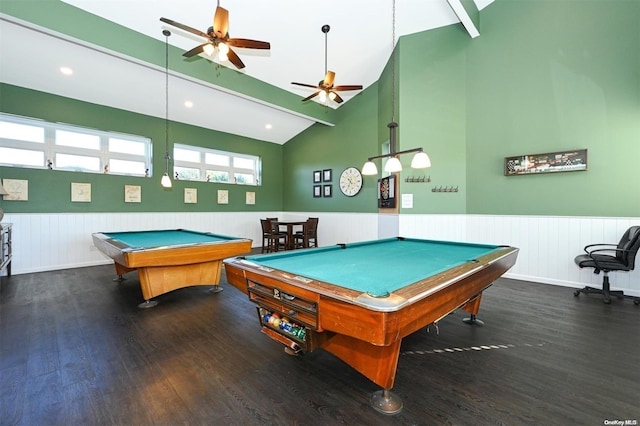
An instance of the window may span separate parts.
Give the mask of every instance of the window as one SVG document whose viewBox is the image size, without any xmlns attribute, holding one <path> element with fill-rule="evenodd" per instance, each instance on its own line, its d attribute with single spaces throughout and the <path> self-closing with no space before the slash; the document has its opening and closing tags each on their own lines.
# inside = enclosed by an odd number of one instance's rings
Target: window
<svg viewBox="0 0 640 426">
<path fill-rule="evenodd" d="M 70 171 L 113 174 L 135 176 L 148 176 L 151 162 L 151 139 L 142 137 L 101 131 L 5 114 L 0 114 L 0 165 L 16 167 L 50 168 Z"/>
<path fill-rule="evenodd" d="M 215 150 L 175 143 L 173 155 L 175 176 L 181 180 L 192 180 L 222 183 L 232 183 L 250 185 L 258 185 L 260 173 L 260 159 L 256 156 Z"/>
</svg>

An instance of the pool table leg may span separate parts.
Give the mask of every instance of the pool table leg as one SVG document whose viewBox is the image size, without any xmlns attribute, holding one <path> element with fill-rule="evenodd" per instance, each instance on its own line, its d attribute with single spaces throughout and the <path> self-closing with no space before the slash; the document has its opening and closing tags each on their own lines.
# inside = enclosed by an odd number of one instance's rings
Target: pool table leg
<svg viewBox="0 0 640 426">
<path fill-rule="evenodd" d="M 224 288 L 217 284 L 216 285 L 212 285 L 214 286 L 208 291 L 211 293 L 218 293 L 223 291 L 224 289 Z"/>
<path fill-rule="evenodd" d="M 394 394 L 388 389 L 385 389 L 374 392 L 371 398 L 371 404 L 373 408 L 380 412 L 384 414 L 393 415 L 398 413 L 402 410 L 403 404 L 401 398 Z"/>
<path fill-rule="evenodd" d="M 133 268 L 129 268 L 116 262 L 114 262 L 117 276 L 118 277 L 113 279 L 114 282 L 121 282 L 125 280 L 124 274 L 136 270 Z"/>
<path fill-rule="evenodd" d="M 158 303 L 157 301 L 151 300 L 145 300 L 145 301 L 139 304 L 137 308 L 144 309 L 155 307 Z"/>
<path fill-rule="evenodd" d="M 467 324 L 472 325 L 479 326 L 483 326 L 484 322 L 476 317 L 479 310 L 482 294 L 481 293 L 465 304 L 462 308 L 466 312 L 470 313 L 470 317 L 464 318 L 462 321 Z"/>
</svg>

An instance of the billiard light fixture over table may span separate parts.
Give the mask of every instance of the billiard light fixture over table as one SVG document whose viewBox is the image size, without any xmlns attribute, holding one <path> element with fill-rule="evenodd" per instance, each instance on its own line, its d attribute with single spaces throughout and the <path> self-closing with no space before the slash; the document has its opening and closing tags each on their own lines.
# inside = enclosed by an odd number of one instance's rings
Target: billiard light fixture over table
<svg viewBox="0 0 640 426">
<path fill-rule="evenodd" d="M 398 157 L 400 155 L 410 153 L 416 153 L 413 158 L 411 163 L 411 167 L 416 169 L 427 168 L 431 166 L 431 162 L 429 156 L 425 153 L 421 147 L 402 151 L 396 151 L 396 130 L 398 125 L 394 120 L 387 125 L 390 130 L 390 153 L 371 157 L 369 157 L 362 169 L 362 175 L 376 175 L 378 172 L 377 168 L 373 160 L 383 158 L 388 158 L 388 159 L 384 167 L 385 172 L 394 173 L 402 171 L 402 166 Z"/>
</svg>

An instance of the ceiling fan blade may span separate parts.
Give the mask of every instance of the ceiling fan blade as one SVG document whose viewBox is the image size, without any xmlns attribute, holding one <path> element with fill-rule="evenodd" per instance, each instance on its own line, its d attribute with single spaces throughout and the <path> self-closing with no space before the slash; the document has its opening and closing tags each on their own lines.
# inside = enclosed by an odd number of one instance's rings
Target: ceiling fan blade
<svg viewBox="0 0 640 426">
<path fill-rule="evenodd" d="M 291 84 L 297 85 L 301 86 L 306 87 L 317 89 L 319 88 L 315 85 L 313 85 L 302 83 L 292 82 Z"/>
<path fill-rule="evenodd" d="M 343 101 L 343 100 L 337 93 L 333 92 L 333 94 L 336 96 L 332 99 L 337 103 L 342 103 Z"/>
<path fill-rule="evenodd" d="M 200 45 L 184 53 L 183 56 L 188 58 L 199 54 L 203 52 L 204 50 L 204 46 L 205 46 L 210 43 L 206 43 L 201 45 Z"/>
<path fill-rule="evenodd" d="M 270 49 L 270 43 L 268 42 L 254 40 L 238 38 L 230 38 L 225 42 L 229 45 L 240 48 L 263 49 Z"/>
<path fill-rule="evenodd" d="M 219 38 L 226 38 L 228 31 L 229 20 L 228 15 L 229 14 L 227 9 L 217 6 L 213 21 L 213 26 L 215 35 Z"/>
<path fill-rule="evenodd" d="M 242 61 L 235 52 L 231 49 L 230 48 L 227 54 L 229 61 L 237 67 L 235 68 L 241 69 L 245 67 L 244 63 Z"/>
<path fill-rule="evenodd" d="M 167 18 L 161 17 L 160 20 L 161 21 L 168 24 L 176 27 L 183 30 L 191 33 L 208 39 L 209 37 L 207 34 L 201 31 L 196 29 L 180 23 Z"/>
<path fill-rule="evenodd" d="M 335 78 L 335 72 L 331 71 L 327 71 L 327 72 L 324 79 L 323 86 L 327 88 L 331 87 Z"/>
<path fill-rule="evenodd" d="M 302 98 L 302 102 L 304 102 L 313 98 L 317 96 L 318 94 L 319 96 L 320 91 L 318 91 L 309 96 L 303 99 Z"/>
<path fill-rule="evenodd" d="M 364 87 L 361 85 L 339 85 L 341 86 L 337 86 L 332 89 L 334 91 L 345 91 L 356 90 L 360 90 Z"/>
</svg>

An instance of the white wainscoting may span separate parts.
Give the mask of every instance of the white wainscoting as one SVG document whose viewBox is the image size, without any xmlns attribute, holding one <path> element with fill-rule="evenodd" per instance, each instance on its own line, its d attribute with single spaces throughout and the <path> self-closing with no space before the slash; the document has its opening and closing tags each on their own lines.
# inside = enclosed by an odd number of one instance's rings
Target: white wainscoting
<svg viewBox="0 0 640 426">
<path fill-rule="evenodd" d="M 13 251 L 12 274 L 20 274 L 112 263 L 93 246 L 91 234 L 95 232 L 109 232 L 150 229 L 172 229 L 181 228 L 253 239 L 253 248 L 262 246 L 259 218 L 278 216 L 286 220 L 304 220 L 310 216 L 319 218 L 319 245 L 323 246 L 376 239 L 379 234 L 379 223 L 385 222 L 385 218 L 373 213 L 247 212 L 219 213 L 179 213 L 5 214 L 3 222 L 13 222 Z M 505 275 L 511 278 L 572 287 L 601 286 L 602 274 L 596 275 L 587 269 L 581 270 L 575 265 L 573 259 L 587 244 L 604 242 L 615 243 L 629 226 L 640 224 L 640 218 L 561 217 L 543 216 L 448 215 L 397 215 L 399 235 L 407 237 L 510 245 L 520 248 L 517 264 Z M 620 289 L 631 295 L 640 296 L 640 265 L 632 273 L 618 272 L 611 273 L 611 285 L 613 289 Z"/>
<path fill-rule="evenodd" d="M 310 216 L 319 217 L 319 245 L 328 245 L 373 239 L 377 239 L 377 214 L 357 214 L 323 213 L 318 214 L 283 212 L 181 213 L 100 213 L 78 214 L 69 213 L 55 214 L 5 214 L 3 222 L 13 223 L 12 237 L 13 247 L 12 274 L 21 274 L 112 263 L 112 261 L 96 249 L 92 240 L 92 233 L 160 229 L 187 229 L 253 239 L 253 247 L 260 247 L 262 243 L 262 234 L 259 219 L 276 216 L 290 220 L 305 220 Z"/>
<path fill-rule="evenodd" d="M 603 274 L 594 274 L 592 269 L 579 269 L 574 262 L 575 256 L 582 253 L 585 245 L 596 243 L 617 243 L 625 230 L 634 225 L 640 225 L 640 218 L 565 217 L 543 216 L 455 215 L 400 215 L 400 235 L 409 237 L 510 245 L 520 249 L 516 264 L 505 276 L 516 279 L 573 287 L 582 287 L 586 285 L 601 288 Z M 640 296 L 640 256 L 637 260 L 638 267 L 632 272 L 610 272 L 611 288 L 622 290 L 628 295 Z"/>
</svg>

